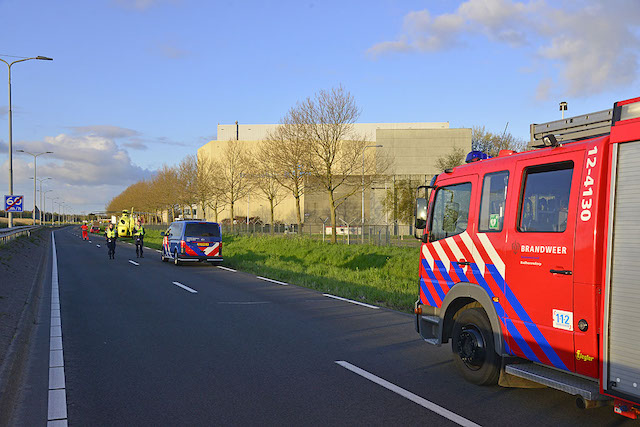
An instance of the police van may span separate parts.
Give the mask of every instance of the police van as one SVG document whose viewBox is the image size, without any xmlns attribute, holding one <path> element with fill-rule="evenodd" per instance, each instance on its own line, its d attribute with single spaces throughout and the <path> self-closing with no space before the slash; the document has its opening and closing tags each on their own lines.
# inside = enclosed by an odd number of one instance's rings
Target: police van
<svg viewBox="0 0 640 427">
<path fill-rule="evenodd" d="M 175 265 L 179 265 L 185 262 L 197 262 L 202 261 L 220 263 L 223 261 L 222 252 L 222 246 L 221 229 L 218 223 L 199 220 L 182 220 L 172 222 L 166 232 L 162 232 L 163 240 L 161 255 L 161 259 L 164 263 L 172 259 Z"/>
</svg>

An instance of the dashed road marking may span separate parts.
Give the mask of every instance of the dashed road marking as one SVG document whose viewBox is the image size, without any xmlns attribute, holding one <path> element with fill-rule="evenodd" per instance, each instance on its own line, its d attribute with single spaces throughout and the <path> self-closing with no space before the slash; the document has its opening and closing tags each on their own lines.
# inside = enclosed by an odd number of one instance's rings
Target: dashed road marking
<svg viewBox="0 0 640 427">
<path fill-rule="evenodd" d="M 197 293 L 197 291 L 193 289 L 178 282 L 174 281 L 173 284 L 186 290 L 189 292 L 193 293 Z"/>
<path fill-rule="evenodd" d="M 238 271 L 227 267 L 222 266 L 218 266 L 219 269 L 221 269 L 232 272 L 236 272 Z"/>
<path fill-rule="evenodd" d="M 239 302 L 218 302 L 218 304 L 225 305 L 254 305 L 265 304 L 269 304 L 272 302 L 266 301 L 241 301 Z"/>
<path fill-rule="evenodd" d="M 335 363 L 399 395 L 406 398 L 419 405 L 459 425 L 467 427 L 480 427 L 479 425 L 438 405 L 412 393 L 400 387 L 362 369 L 345 361 L 336 361 Z"/>
<path fill-rule="evenodd" d="M 360 302 L 340 297 L 329 294 L 323 294 L 324 296 L 351 303 L 363 306 L 368 308 L 375 309 L 379 309 L 380 307 Z"/>
<path fill-rule="evenodd" d="M 140 266 L 138 265 L 140 264 L 132 260 L 128 260 L 128 262 L 136 266 Z"/>
<path fill-rule="evenodd" d="M 289 284 L 284 282 L 279 281 L 272 279 L 260 276 L 256 276 L 258 279 L 271 282 L 285 286 L 289 286 Z"/>
</svg>

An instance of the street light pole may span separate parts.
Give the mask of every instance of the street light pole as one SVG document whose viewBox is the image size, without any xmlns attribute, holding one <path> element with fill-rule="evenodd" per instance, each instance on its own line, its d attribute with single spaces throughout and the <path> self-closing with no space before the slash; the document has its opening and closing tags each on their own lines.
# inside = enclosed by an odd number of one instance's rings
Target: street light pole
<svg viewBox="0 0 640 427">
<path fill-rule="evenodd" d="M 365 164 L 364 163 L 364 153 L 367 148 L 379 148 L 384 146 L 382 145 L 368 145 L 362 148 L 362 196 L 361 215 L 362 213 L 361 220 L 361 242 L 364 243 L 364 235 L 365 213 L 365 194 L 364 196 L 365 191 L 364 168 Z"/>
<path fill-rule="evenodd" d="M 50 151 L 49 151 L 38 153 L 34 153 L 28 152 L 24 150 L 16 150 L 16 152 L 19 152 L 27 154 L 32 155 L 34 159 L 34 189 L 33 210 L 32 214 L 33 218 L 33 225 L 35 225 L 36 221 L 36 191 L 37 171 L 37 165 L 36 161 L 38 156 L 45 154 L 54 153 Z"/>
<path fill-rule="evenodd" d="M 13 178 L 12 155 L 12 113 L 11 90 L 11 66 L 17 63 L 35 59 L 38 60 L 52 60 L 54 59 L 42 56 L 36 56 L 38 57 L 23 58 L 10 63 L 0 58 L 0 61 L 4 63 L 8 66 L 8 121 L 9 143 L 8 149 L 9 155 L 9 195 L 13 195 Z M 8 212 L 8 226 L 9 228 L 13 227 L 13 212 Z"/>
<path fill-rule="evenodd" d="M 49 180 L 53 178 L 48 177 L 46 178 L 41 178 L 37 179 L 40 184 L 40 204 L 41 208 L 40 213 L 40 225 L 42 225 L 42 218 L 44 206 L 43 201 L 43 194 L 42 185 L 43 181 Z M 51 191 L 53 190 L 49 190 L 47 191 Z"/>
<path fill-rule="evenodd" d="M 43 194 L 41 190 L 41 195 L 43 198 L 43 202 L 42 207 L 43 205 L 43 211 L 45 215 L 45 226 L 46 224 L 46 193 L 53 191 L 54 190 L 46 190 Z"/>
</svg>

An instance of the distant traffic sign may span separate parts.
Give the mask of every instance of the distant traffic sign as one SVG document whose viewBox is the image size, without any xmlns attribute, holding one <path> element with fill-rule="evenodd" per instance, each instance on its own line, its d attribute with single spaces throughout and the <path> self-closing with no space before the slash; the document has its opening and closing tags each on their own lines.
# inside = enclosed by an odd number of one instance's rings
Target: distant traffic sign
<svg viewBox="0 0 640 427">
<path fill-rule="evenodd" d="M 5 195 L 4 198 L 5 203 L 4 204 L 5 208 L 4 208 L 6 212 L 23 212 L 23 207 L 24 195 Z"/>
</svg>

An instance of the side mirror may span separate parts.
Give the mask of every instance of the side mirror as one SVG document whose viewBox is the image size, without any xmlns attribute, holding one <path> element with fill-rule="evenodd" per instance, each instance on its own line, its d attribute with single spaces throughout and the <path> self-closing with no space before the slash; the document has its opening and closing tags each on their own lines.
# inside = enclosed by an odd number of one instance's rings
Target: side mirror
<svg viewBox="0 0 640 427">
<path fill-rule="evenodd" d="M 165 232 L 161 232 L 160 235 L 164 237 L 165 236 Z"/>
<path fill-rule="evenodd" d="M 417 198 L 415 206 L 415 229 L 425 229 L 427 221 L 427 200 L 424 198 Z"/>
</svg>

